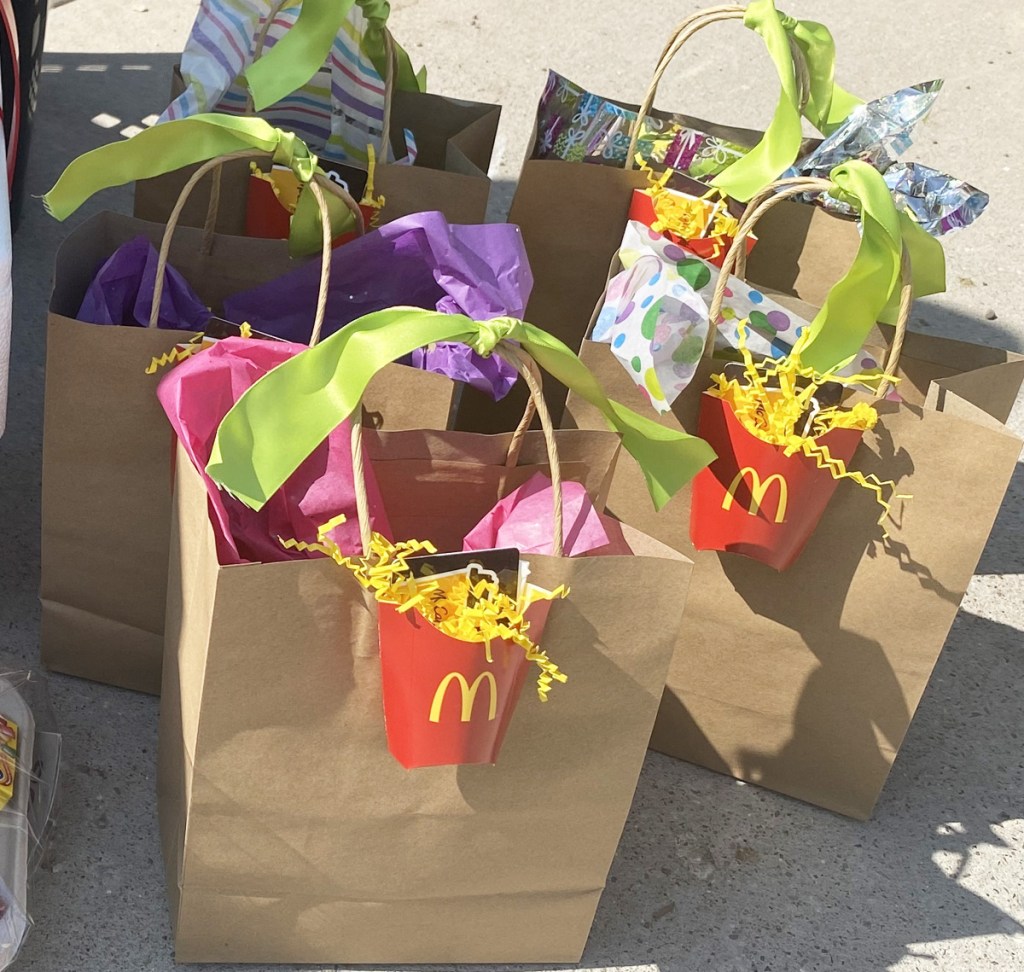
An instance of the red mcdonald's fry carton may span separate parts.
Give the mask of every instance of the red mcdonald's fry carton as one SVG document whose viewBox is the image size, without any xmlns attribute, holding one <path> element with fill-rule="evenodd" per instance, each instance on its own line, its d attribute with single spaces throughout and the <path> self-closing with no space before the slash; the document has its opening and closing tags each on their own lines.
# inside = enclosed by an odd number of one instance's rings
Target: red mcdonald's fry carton
<svg viewBox="0 0 1024 972">
<path fill-rule="evenodd" d="M 400 614 L 394 605 L 380 602 L 378 611 L 385 728 L 390 752 L 406 768 L 496 762 L 531 663 L 522 647 L 509 641 L 493 641 L 488 645 L 455 639 L 441 632 L 413 609 Z M 541 600 L 526 610 L 532 640 L 540 639 L 551 602 Z"/>
<path fill-rule="evenodd" d="M 250 176 L 246 213 L 246 235 L 255 238 L 284 239 L 289 237 L 291 212 L 277 194 L 269 178 L 254 174 Z M 280 184 L 283 180 L 276 178 L 278 174 L 276 169 L 271 175 L 278 184 L 278 192 L 284 191 Z M 293 207 L 297 196 L 297 180 L 291 203 Z"/>
<path fill-rule="evenodd" d="M 297 203 L 300 187 L 298 180 L 286 166 L 274 166 L 269 174 L 255 171 L 250 175 L 246 214 L 246 235 L 254 238 L 285 239 L 289 238 L 291 217 Z M 361 200 L 359 205 L 367 232 L 376 221 L 379 208 Z M 350 231 L 334 239 L 333 246 L 337 247 L 356 238 L 357 232 Z"/>
<path fill-rule="evenodd" d="M 712 235 L 697 237 L 685 237 L 669 228 L 656 230 L 673 242 L 711 264 L 720 268 L 733 241 L 732 235 Z M 653 197 L 648 190 L 634 189 L 627 218 L 632 221 L 637 221 L 653 229 L 658 218 Z M 757 241 L 756 235 L 750 234 L 744 240 L 748 254 Z M 691 199 L 696 198 L 670 189 L 660 189 L 661 193 L 672 194 L 682 198 Z M 714 203 L 697 200 L 703 203 L 705 209 L 710 213 Z"/>
<path fill-rule="evenodd" d="M 742 426 L 728 401 L 707 393 L 702 396 L 698 422 L 698 434 L 713 447 L 719 457 L 693 480 L 690 529 L 691 541 L 696 549 L 724 551 L 748 556 L 780 571 L 787 569 L 797 558 L 816 527 L 839 482 L 812 458 L 799 453 L 786 457 L 783 448 L 758 438 Z M 848 464 L 856 451 L 864 432 L 860 429 L 834 428 L 815 441 L 828 447 L 831 456 Z"/>
</svg>

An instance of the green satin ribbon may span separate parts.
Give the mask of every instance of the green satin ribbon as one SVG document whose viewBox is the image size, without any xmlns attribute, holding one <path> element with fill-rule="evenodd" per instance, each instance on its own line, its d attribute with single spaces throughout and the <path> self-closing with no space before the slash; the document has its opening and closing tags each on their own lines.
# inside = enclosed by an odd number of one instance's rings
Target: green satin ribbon
<svg viewBox="0 0 1024 972">
<path fill-rule="evenodd" d="M 799 154 L 802 138 L 800 101 L 793 62 L 786 31 L 772 0 L 755 0 L 747 8 L 743 23 L 762 37 L 779 78 L 781 89 L 774 115 L 761 140 L 750 152 L 729 166 L 710 183 L 733 198 L 745 202 L 792 165 Z"/>
<path fill-rule="evenodd" d="M 145 129 L 129 139 L 105 145 L 80 156 L 69 164 L 51 190 L 42 197 L 47 212 L 62 222 L 93 195 L 101 190 L 160 175 L 197 163 L 246 149 L 273 153 L 273 162 L 288 167 L 304 185 L 321 171 L 317 158 L 296 135 L 275 128 L 262 119 L 207 113 L 170 121 Z M 303 192 L 291 221 L 290 252 L 295 257 L 321 251 L 322 243 L 322 222 L 313 194 Z M 345 205 L 331 193 L 325 193 L 334 238 L 354 227 L 354 217 Z"/>
<path fill-rule="evenodd" d="M 791 34 L 805 56 L 810 80 L 809 99 L 802 112 L 819 130 L 827 134 L 841 123 L 853 108 L 862 102 L 834 84 L 835 47 L 831 35 L 823 25 L 809 21 L 801 21 L 778 12 L 773 0 L 753 0 L 745 10 L 744 25 L 762 37 L 780 80 L 781 91 L 774 115 L 760 143 L 715 178 L 711 184 L 737 200 L 746 201 L 788 169 L 798 158 L 803 141 L 800 96 L 789 38 Z"/>
<path fill-rule="evenodd" d="M 261 111 L 278 102 L 304 86 L 321 68 L 327 59 L 337 35 L 356 0 L 301 0 L 298 16 L 290 29 L 274 46 L 249 65 L 244 74 L 249 86 L 255 110 Z M 386 0 L 358 0 L 368 24 L 361 46 L 382 78 L 388 74 L 384 32 L 390 8 Z M 414 74 L 408 54 L 395 43 L 397 66 L 395 83 L 397 90 L 423 91 L 423 76 Z"/>
<path fill-rule="evenodd" d="M 833 38 L 826 26 L 816 22 L 798 20 L 779 11 L 783 28 L 794 39 L 804 56 L 809 75 L 809 98 L 802 114 L 823 134 L 829 135 L 844 122 L 855 107 L 864 104 L 862 100 L 841 88 L 834 83 L 835 46 Z M 753 19 L 759 16 L 759 12 L 748 9 L 747 16 Z"/>
<path fill-rule="evenodd" d="M 390 4 L 384 0 L 359 0 L 364 15 L 367 20 L 367 28 L 362 39 L 361 48 L 371 61 L 381 78 L 386 78 L 388 69 L 385 37 L 387 21 L 390 11 Z M 396 60 L 395 88 L 402 91 L 421 92 L 426 91 L 426 67 L 421 68 L 418 73 L 414 71 L 408 53 L 392 38 L 393 49 Z"/>
<path fill-rule="evenodd" d="M 899 211 L 899 218 L 903 241 L 908 251 L 911 263 L 913 286 L 914 298 L 944 292 L 946 288 L 945 265 L 945 255 L 940 241 L 927 232 L 905 211 Z M 900 295 L 896 291 L 878 319 L 887 323 L 895 323 Z"/>
<path fill-rule="evenodd" d="M 370 380 L 381 368 L 418 348 L 437 342 L 462 342 L 487 357 L 503 339 L 518 342 L 546 372 L 600 410 L 644 472 L 655 506 L 659 509 L 701 469 L 715 459 L 715 452 L 703 440 L 660 425 L 607 398 L 595 378 L 565 343 L 535 326 L 509 317 L 480 322 L 465 317 L 403 306 L 366 315 L 274 369 L 243 394 L 220 424 L 206 471 L 214 481 L 253 509 L 260 509 L 331 431 L 354 413 Z"/>
<path fill-rule="evenodd" d="M 834 187 L 829 194 L 854 207 L 860 215 L 862 230 L 860 245 L 850 270 L 830 291 L 821 309 L 799 339 L 794 349 L 800 353 L 802 363 L 822 373 L 844 365 L 860 350 L 877 320 L 893 319 L 899 302 L 901 253 L 906 242 L 915 274 L 915 296 L 944 289 L 944 256 L 941 245 L 904 214 L 898 213 L 882 176 L 870 165 L 861 161 L 852 161 L 835 167 L 829 175 Z"/>
</svg>

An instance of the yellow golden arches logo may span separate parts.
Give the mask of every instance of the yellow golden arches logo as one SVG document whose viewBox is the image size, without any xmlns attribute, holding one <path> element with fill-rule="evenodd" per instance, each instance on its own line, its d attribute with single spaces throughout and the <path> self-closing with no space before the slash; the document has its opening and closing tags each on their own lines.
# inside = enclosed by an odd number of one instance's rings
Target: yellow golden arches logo
<svg viewBox="0 0 1024 972">
<path fill-rule="evenodd" d="M 784 522 L 788 498 L 788 487 L 785 479 L 780 473 L 772 474 L 762 483 L 758 472 L 751 467 L 744 467 L 737 473 L 727 491 L 722 504 L 722 509 L 728 511 L 732 507 L 736 491 L 749 473 L 751 500 L 747 512 L 751 515 L 757 515 L 762 507 L 766 494 L 772 483 L 777 481 L 779 487 L 778 502 L 774 522 L 779 523 Z"/>
<path fill-rule="evenodd" d="M 461 673 L 453 672 L 444 677 L 435 692 L 430 710 L 429 721 L 437 723 L 440 719 L 442 706 L 449 686 L 452 682 L 458 682 L 461 690 L 461 722 L 470 722 L 476 697 L 481 684 L 486 680 L 489 686 L 488 722 L 495 719 L 497 706 L 497 686 L 493 673 L 486 671 L 477 676 L 471 686 Z"/>
</svg>

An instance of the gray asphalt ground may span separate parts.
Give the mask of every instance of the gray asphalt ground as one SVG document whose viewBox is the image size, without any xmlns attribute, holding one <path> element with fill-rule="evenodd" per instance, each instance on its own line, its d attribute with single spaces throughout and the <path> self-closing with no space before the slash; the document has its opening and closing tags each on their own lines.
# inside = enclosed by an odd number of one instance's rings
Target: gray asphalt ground
<svg viewBox="0 0 1024 972">
<path fill-rule="evenodd" d="M 658 755 L 650 755 L 583 963 L 587 969 L 641 969 L 650 972 L 965 972 L 1024 969 L 1024 757 L 1021 752 L 1024 606 L 1024 475 L 1016 476 L 967 598 L 871 823 L 858 823 Z M 949 293 L 917 304 L 913 325 L 1021 350 L 1024 271 L 1020 258 L 1023 7 L 1017 0 L 984 3 L 794 0 L 785 10 L 827 21 L 839 40 L 839 81 L 868 98 L 940 75 L 947 88 L 909 156 L 957 174 L 992 193 L 990 210 L 975 227 L 948 239 Z M 174 967 L 157 840 L 154 787 L 157 699 L 54 676 L 50 693 L 67 742 L 63 813 L 50 862 L 34 881 L 32 909 L 37 924 L 19 962 L 24 972 L 164 972 Z M 505 105 L 494 167 L 496 216 L 508 204 L 547 67 L 554 67 L 598 92 L 637 101 L 670 27 L 697 5 L 525 0 L 396 0 L 392 28 L 416 61 L 428 64 L 432 90 Z M 164 108 L 171 70 L 195 13 L 195 0 L 76 0 L 52 9 L 32 152 L 31 193 L 45 192 L 68 160 Z M 33 201 L 15 240 L 16 329 L 8 432 L 0 444 L 0 647 L 15 664 L 37 664 L 39 487 L 45 309 L 55 248 L 68 227 L 52 222 Z M 736 25 L 706 30 L 671 70 L 660 105 L 750 127 L 764 127 L 776 94 L 756 40 Z M 130 209 L 130 191 L 122 189 L 89 204 L 74 221 L 102 208 Z"/>
</svg>

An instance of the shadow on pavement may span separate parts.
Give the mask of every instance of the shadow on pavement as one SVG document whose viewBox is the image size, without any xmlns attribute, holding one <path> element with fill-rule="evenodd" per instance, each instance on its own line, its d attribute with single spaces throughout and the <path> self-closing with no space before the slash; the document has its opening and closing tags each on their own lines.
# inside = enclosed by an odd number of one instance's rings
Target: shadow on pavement
<svg viewBox="0 0 1024 972">
<path fill-rule="evenodd" d="M 1017 936 L 1024 928 L 1005 911 L 970 889 L 973 864 L 989 853 L 1020 853 L 1005 836 L 1021 829 L 1024 770 L 1021 760 L 1020 703 L 1014 687 L 1024 683 L 1024 658 L 1019 630 L 962 612 L 871 821 L 862 824 L 650 753 L 585 959 L 589 966 L 654 963 L 662 972 L 887 969 L 906 956 L 928 954 L 928 947 L 911 951 L 909 945 L 985 935 Z M 1013 890 L 1002 888 L 1001 898 L 1011 906 Z"/>
<path fill-rule="evenodd" d="M 37 664 L 39 503 L 46 312 L 56 248 L 69 229 L 100 209 L 131 210 L 131 188 L 114 189 L 100 194 L 62 225 L 47 215 L 38 197 L 51 187 L 69 161 L 78 154 L 124 136 L 120 132 L 145 124 L 144 118 L 158 114 L 166 103 L 174 55 L 92 55 L 47 53 L 44 58 L 28 168 L 22 222 L 14 238 L 14 305 L 8 425 L 0 444 L 0 506 L 5 512 L 4 556 L 0 558 L 0 626 L 8 631 L 6 652 L 30 664 Z"/>
<path fill-rule="evenodd" d="M 976 574 L 999 575 L 1024 574 L 1024 549 L 1021 542 L 1024 531 L 1024 464 L 1018 463 L 1012 477 L 1005 497 L 988 542 L 976 569 Z"/>
</svg>

